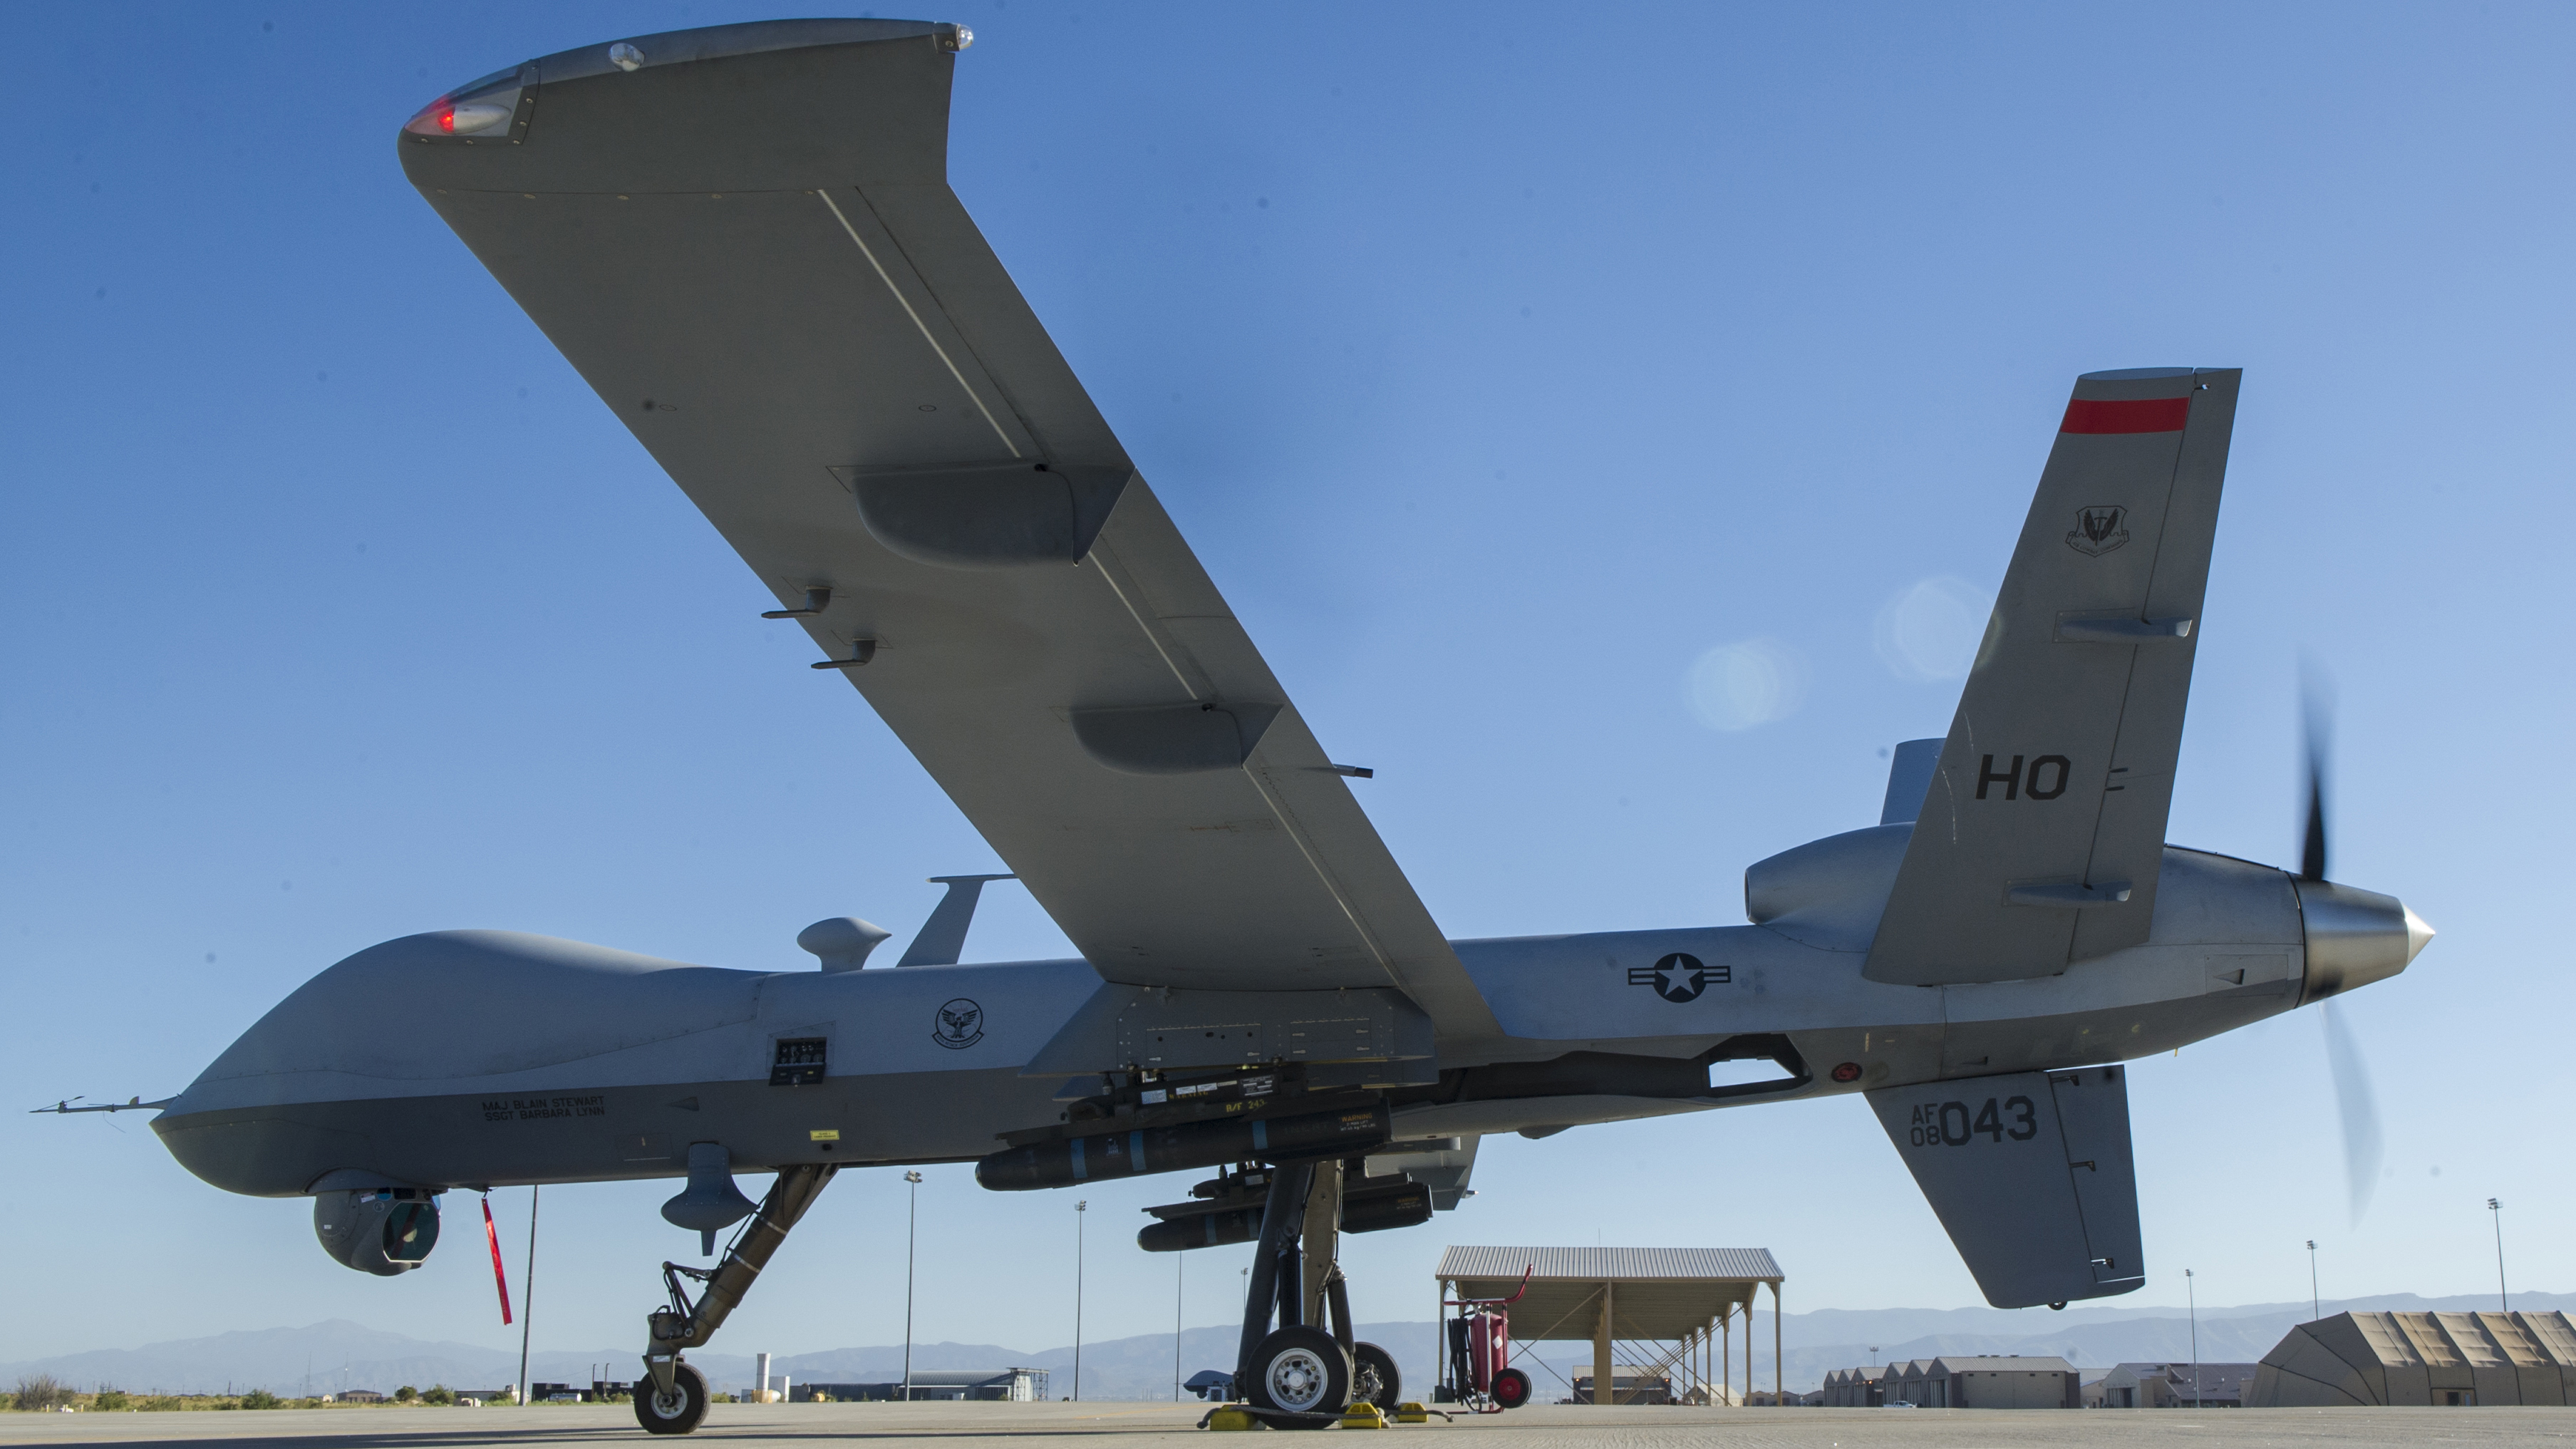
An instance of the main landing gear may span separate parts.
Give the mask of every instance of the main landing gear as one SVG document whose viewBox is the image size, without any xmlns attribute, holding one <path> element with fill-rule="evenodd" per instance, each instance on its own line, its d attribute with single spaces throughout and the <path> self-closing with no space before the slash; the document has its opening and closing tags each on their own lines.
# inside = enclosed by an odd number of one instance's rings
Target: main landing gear
<svg viewBox="0 0 2576 1449">
<path fill-rule="evenodd" d="M 792 1227 L 808 1209 L 838 1169 L 833 1164 L 784 1167 L 758 1209 L 713 1271 L 665 1262 L 662 1269 L 671 1306 L 648 1316 L 649 1345 L 644 1357 L 647 1374 L 634 1385 L 634 1407 L 641 1427 L 655 1434 L 687 1434 L 698 1428 L 706 1413 L 708 1392 L 704 1377 L 682 1359 L 683 1350 L 704 1345 L 746 1293 Z M 694 1303 L 683 1285 L 684 1278 L 702 1285 Z"/>
<path fill-rule="evenodd" d="M 1356 1163 L 1310 1161 L 1283 1163 L 1272 1168 L 1249 1282 L 1235 1381 L 1237 1395 L 1275 1428 L 1321 1428 L 1335 1422 L 1354 1404 L 1368 1401 L 1390 1415 L 1399 1403 L 1401 1382 L 1393 1357 L 1377 1345 L 1355 1342 L 1347 1291 L 1337 1260 L 1346 1172 L 1357 1171 Z"/>
</svg>

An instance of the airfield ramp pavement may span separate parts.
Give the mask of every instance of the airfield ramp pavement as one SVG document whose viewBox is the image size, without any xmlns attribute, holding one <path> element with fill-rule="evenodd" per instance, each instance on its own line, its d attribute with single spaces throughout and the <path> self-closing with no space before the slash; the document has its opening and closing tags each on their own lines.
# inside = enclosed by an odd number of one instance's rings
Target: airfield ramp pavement
<svg viewBox="0 0 2576 1449">
<path fill-rule="evenodd" d="M 2415 1445 L 2437 1438 L 2448 1444 L 2512 1446 L 2576 1444 L 2576 1408 L 2032 1411 L 1536 1406 L 1510 1413 L 1388 1428 L 1377 1449 L 1403 1449 L 1407 1437 L 1434 1436 L 1445 1449 L 1775 1449 L 1902 1446 L 2231 1446 Z M 388 1408 L 168 1413 L 0 1414 L 0 1449 L 39 1445 L 275 1445 L 293 1449 L 469 1449 L 473 1446 L 542 1445 L 546 1449 L 638 1449 L 648 1441 L 626 1406 L 563 1406 L 482 1409 Z M 1197 1404 L 948 1402 L 912 1404 L 716 1405 L 692 1441 L 741 1449 L 802 1449 L 818 1440 L 906 1438 L 940 1441 L 940 1449 L 1174 1449 L 1206 1410 Z"/>
</svg>

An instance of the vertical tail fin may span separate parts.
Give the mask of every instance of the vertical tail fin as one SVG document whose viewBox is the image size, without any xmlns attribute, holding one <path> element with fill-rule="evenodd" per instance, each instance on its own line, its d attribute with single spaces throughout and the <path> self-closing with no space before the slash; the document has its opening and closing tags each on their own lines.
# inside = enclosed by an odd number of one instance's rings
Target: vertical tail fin
<svg viewBox="0 0 2576 1449">
<path fill-rule="evenodd" d="M 2236 370 L 2151 369 L 2083 375 L 2076 385 L 1936 769 L 1864 972 L 1872 980 L 1917 985 L 2037 977 L 2145 940 L 2148 933 L 2240 375 Z"/>
</svg>

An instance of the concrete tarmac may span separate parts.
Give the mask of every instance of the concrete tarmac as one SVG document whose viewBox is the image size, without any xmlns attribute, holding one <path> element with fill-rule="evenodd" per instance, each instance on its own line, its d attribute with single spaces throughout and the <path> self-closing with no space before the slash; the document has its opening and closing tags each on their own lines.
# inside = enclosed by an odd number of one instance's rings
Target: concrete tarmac
<svg viewBox="0 0 2576 1449">
<path fill-rule="evenodd" d="M 1206 1408 L 1201 1404 L 949 1403 L 713 1406 L 700 1432 L 685 1441 L 651 1439 L 625 1406 L 533 1406 L 525 1408 L 390 1408 L 78 1414 L 0 1413 L 0 1449 L 39 1445 L 205 1446 L 216 1443 L 289 1449 L 480 1449 L 484 1446 L 527 1446 L 531 1449 L 632 1449 L 683 1442 L 734 1449 L 815 1449 L 827 1440 L 935 1441 L 934 1449 L 1182 1449 Z M 1457 1449 L 1870 1449 L 1876 1446 L 2109 1446 L 2410 1446 L 2428 1443 L 2576 1448 L 2576 1408 L 2132 1411 L 1865 1410 L 1535 1406 L 1517 1411 L 1381 1430 L 1370 1446 Z M 1233 1436 L 1204 1436 L 1210 1449 L 1240 1442 Z"/>
</svg>

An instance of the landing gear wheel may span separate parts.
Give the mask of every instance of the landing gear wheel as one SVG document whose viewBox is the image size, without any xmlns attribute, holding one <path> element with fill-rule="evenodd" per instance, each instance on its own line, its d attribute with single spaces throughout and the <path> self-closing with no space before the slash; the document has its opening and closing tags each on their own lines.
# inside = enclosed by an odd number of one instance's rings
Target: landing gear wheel
<svg viewBox="0 0 2576 1449">
<path fill-rule="evenodd" d="M 1254 1407 L 1318 1415 L 1340 1415 L 1352 1401 L 1353 1361 L 1329 1333 L 1309 1325 L 1278 1329 L 1262 1339 L 1252 1358 L 1248 1399 Z M 1271 1422 L 1276 1428 L 1321 1428 L 1328 1419 L 1279 1419 Z"/>
<path fill-rule="evenodd" d="M 674 1366 L 674 1391 L 667 1396 L 660 1393 L 649 1373 L 634 1384 L 634 1409 L 639 1422 L 646 1431 L 656 1434 L 688 1434 L 698 1428 L 706 1413 L 708 1401 L 706 1382 L 696 1369 L 685 1364 Z"/>
<path fill-rule="evenodd" d="M 1385 1414 L 1394 1415 L 1401 1398 L 1401 1383 L 1399 1370 L 1391 1354 L 1378 1345 L 1361 1341 L 1353 1346 L 1352 1355 L 1354 1371 L 1351 1403 L 1372 1402 Z"/>
<path fill-rule="evenodd" d="M 1533 1390 L 1532 1382 L 1526 1373 L 1516 1368 L 1507 1367 L 1494 1374 L 1489 1393 L 1492 1400 L 1498 1408 L 1507 1410 L 1525 1406 L 1531 1401 Z"/>
</svg>

